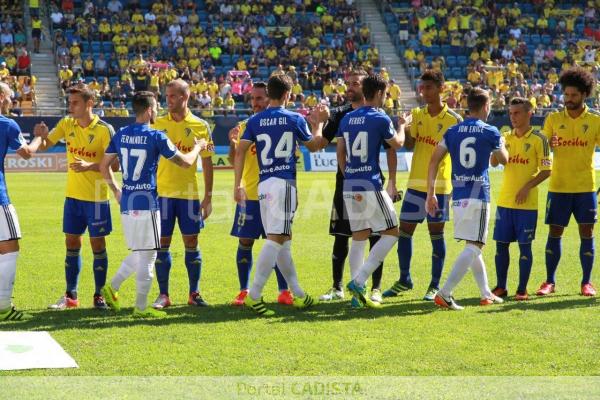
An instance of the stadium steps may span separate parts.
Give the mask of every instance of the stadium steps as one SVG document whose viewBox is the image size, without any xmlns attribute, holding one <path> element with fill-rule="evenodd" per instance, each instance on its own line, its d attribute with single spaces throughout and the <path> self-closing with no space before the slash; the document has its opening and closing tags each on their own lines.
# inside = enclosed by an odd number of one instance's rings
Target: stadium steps
<svg viewBox="0 0 600 400">
<path fill-rule="evenodd" d="M 401 101 L 403 107 L 414 107 L 418 105 L 417 98 L 406 70 L 403 65 L 401 60 L 398 55 L 394 45 L 387 31 L 386 26 L 378 5 L 379 1 L 369 0 L 357 0 L 357 6 L 361 13 L 361 20 L 367 23 L 371 32 L 371 42 L 378 48 L 381 62 L 381 66 L 387 69 L 391 79 L 395 80 L 402 90 Z"/>
</svg>

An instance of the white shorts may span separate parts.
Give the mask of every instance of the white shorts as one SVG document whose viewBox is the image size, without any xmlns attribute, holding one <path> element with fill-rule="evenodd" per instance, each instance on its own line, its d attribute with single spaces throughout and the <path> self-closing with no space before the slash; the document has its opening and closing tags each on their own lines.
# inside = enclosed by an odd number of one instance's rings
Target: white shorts
<svg viewBox="0 0 600 400">
<path fill-rule="evenodd" d="M 455 239 L 475 242 L 486 243 L 489 225 L 490 204 L 477 199 L 465 199 L 452 202 L 454 217 L 454 235 Z"/>
<path fill-rule="evenodd" d="M 17 214 L 15 209 L 12 204 L 2 205 L 2 212 L 0 212 L 0 241 L 16 240 L 21 238 L 21 232 Z"/>
<path fill-rule="evenodd" d="M 133 251 L 138 250 L 149 250 L 160 249 L 160 214 L 158 210 L 132 210 L 120 214 L 125 238 L 128 248 Z"/>
<path fill-rule="evenodd" d="M 273 177 L 259 183 L 258 188 L 260 212 L 265 234 L 284 235 L 290 236 L 294 215 L 297 208 L 297 189 L 284 179 Z"/>
<path fill-rule="evenodd" d="M 393 203 L 390 197 L 386 191 L 351 191 L 353 192 L 343 191 L 344 202 L 350 225 L 351 231 L 355 232 L 369 229 L 373 232 L 382 232 L 393 228 L 397 226 L 397 218 Z"/>
</svg>

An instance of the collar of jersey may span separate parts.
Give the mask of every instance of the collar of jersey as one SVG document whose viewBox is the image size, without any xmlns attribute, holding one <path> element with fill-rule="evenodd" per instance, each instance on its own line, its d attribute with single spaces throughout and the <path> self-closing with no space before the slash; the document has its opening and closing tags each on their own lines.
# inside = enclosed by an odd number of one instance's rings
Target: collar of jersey
<svg viewBox="0 0 600 400">
<path fill-rule="evenodd" d="M 528 138 L 530 137 L 532 133 L 534 128 L 533 127 L 529 127 L 531 128 L 520 138 Z M 516 134 L 514 129 L 512 129 L 511 132 L 511 134 L 518 138 L 518 136 Z"/>
<path fill-rule="evenodd" d="M 588 113 L 589 109 L 590 108 L 586 105 L 588 104 L 584 104 L 584 111 L 576 118 L 571 118 L 568 113 L 566 107 L 564 108 L 563 113 L 565 114 L 563 114 L 565 118 L 577 120 L 582 119 Z"/>
<path fill-rule="evenodd" d="M 78 127 L 82 129 L 93 129 L 96 125 L 100 119 L 98 115 L 97 114 L 93 114 L 93 116 L 92 120 L 88 126 L 84 128 L 79 125 L 77 119 L 73 119 L 75 125 Z"/>
<path fill-rule="evenodd" d="M 176 123 L 184 121 L 189 121 L 192 115 L 191 110 L 188 109 L 188 110 L 182 121 L 174 121 L 170 112 L 167 113 L 167 116 L 168 120 Z"/>
<path fill-rule="evenodd" d="M 448 107 L 446 103 L 443 103 L 443 106 L 440 112 L 437 116 L 431 118 L 443 118 L 448 109 Z M 426 113 L 431 116 L 428 109 L 428 104 L 425 108 Z"/>
</svg>

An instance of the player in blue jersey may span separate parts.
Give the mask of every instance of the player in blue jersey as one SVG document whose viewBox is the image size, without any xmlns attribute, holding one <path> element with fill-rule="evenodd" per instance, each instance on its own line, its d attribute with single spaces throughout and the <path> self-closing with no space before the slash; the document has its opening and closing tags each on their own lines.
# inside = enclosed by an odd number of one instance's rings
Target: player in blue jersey
<svg viewBox="0 0 600 400">
<path fill-rule="evenodd" d="M 295 307 L 304 308 L 316 304 L 317 300 L 305 293 L 299 285 L 291 254 L 291 228 L 297 205 L 296 178 L 296 150 L 297 142 L 301 142 L 311 151 L 316 151 L 322 148 L 326 143 L 322 136 L 322 127 L 328 116 L 327 110 L 321 105 L 320 111 L 313 114 L 314 137 L 310 132 L 307 122 L 303 116 L 285 109 L 292 87 L 292 80 L 283 73 L 271 76 L 266 87 L 270 102 L 267 109 L 251 117 L 248 122 L 236 151 L 234 166 L 235 170 L 234 198 L 237 203 L 242 205 L 247 197 L 241 182 L 246 153 L 251 144 L 255 142 L 259 169 L 259 182 L 258 189 L 261 219 L 267 238 L 259 256 L 253 283 L 245 300 L 245 304 L 260 315 L 269 316 L 274 315 L 273 311 L 266 308 L 261 296 L 262 290 L 276 263 L 287 282 L 294 296 L 293 303 Z"/>
<path fill-rule="evenodd" d="M 498 128 L 485 123 L 490 111 L 489 93 L 476 87 L 468 95 L 469 117 L 462 122 L 449 128 L 433 153 L 428 170 L 427 195 L 426 204 L 428 213 L 433 216 L 439 211 L 439 204 L 434 194 L 439 164 L 445 155 L 449 153 L 452 165 L 454 232 L 455 240 L 466 240 L 466 246 L 455 262 L 446 282 L 433 300 L 439 307 L 459 310 L 463 308 L 453 300 L 452 291 L 471 267 L 481 293 L 481 305 L 487 305 L 504 301 L 492 293 L 489 288 L 485 266 L 481 251 L 487 237 L 490 208 L 490 183 L 488 171 L 492 153 L 498 163 L 506 164 L 509 156 Z"/>
<path fill-rule="evenodd" d="M 122 283 L 135 272 L 137 287 L 137 297 L 133 314 L 137 317 L 158 317 L 167 315 L 163 312 L 147 306 L 147 299 L 152 283 L 154 264 L 160 244 L 160 216 L 157 189 L 157 174 L 158 162 L 161 156 L 184 168 L 188 168 L 194 164 L 201 149 L 199 141 L 189 153 L 182 154 L 162 131 L 152 129 L 149 124 L 154 123 L 157 113 L 157 105 L 153 92 L 137 92 L 132 103 L 137 122 L 119 130 L 111 140 L 100 165 L 100 171 L 120 204 L 122 224 L 126 241 L 131 253 L 123 262 L 110 283 L 101 289 L 108 305 L 117 312 L 120 308 L 118 291 Z M 109 167 L 118 156 L 123 172 L 123 186 L 119 188 Z"/>
<path fill-rule="evenodd" d="M 365 100 L 365 105 L 345 115 L 341 122 L 337 135 L 337 159 L 340 170 L 344 173 L 343 190 L 344 202 L 352 234 L 352 243 L 349 255 L 349 260 L 352 279 L 346 286 L 362 304 L 375 308 L 381 307 L 381 302 L 375 302 L 366 295 L 365 283 L 396 243 L 399 235 L 396 214 L 391 197 L 383 188 L 382 176 L 379 166 L 379 155 L 384 141 L 396 150 L 404 144 L 404 125 L 399 126 L 401 132 L 397 133 L 391 120 L 381 109 L 387 93 L 387 81 L 377 74 L 363 79 L 362 89 Z M 364 261 L 365 246 L 372 232 L 380 232 L 380 238 L 370 251 L 368 258 Z"/>
<path fill-rule="evenodd" d="M 30 315 L 16 309 L 11 300 L 13 293 L 17 261 L 19 254 L 19 240 L 21 236 L 19 223 L 16 211 L 9 198 L 6 184 L 4 168 L 4 159 L 9 148 L 13 150 L 22 158 L 27 159 L 31 158 L 31 153 L 21 133 L 20 126 L 13 120 L 0 115 L 0 206 L 4 212 L 0 212 L 0 321 L 11 320 L 22 320 L 31 319 Z M 0 109 L 4 110 L 6 106 L 10 106 L 12 91 L 6 83 L 0 83 Z"/>
</svg>

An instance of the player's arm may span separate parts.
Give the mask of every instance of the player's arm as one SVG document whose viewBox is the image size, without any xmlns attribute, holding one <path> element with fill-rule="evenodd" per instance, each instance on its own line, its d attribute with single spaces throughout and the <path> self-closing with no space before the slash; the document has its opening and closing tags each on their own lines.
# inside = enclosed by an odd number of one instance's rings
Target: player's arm
<svg viewBox="0 0 600 400">
<path fill-rule="evenodd" d="M 542 137 L 539 143 L 536 144 L 537 162 L 539 171 L 532 179 L 525 183 L 521 189 L 517 193 L 515 198 L 516 204 L 521 204 L 525 203 L 531 190 L 550 177 L 551 173 L 552 163 L 549 144 L 546 137 Z"/>
<path fill-rule="evenodd" d="M 246 198 L 245 189 L 241 185 L 241 180 L 245 161 L 246 153 L 248 149 L 251 145 L 252 141 L 245 139 L 241 139 L 237 147 L 235 152 L 234 167 L 234 200 L 238 203 L 243 203 Z"/>
<path fill-rule="evenodd" d="M 389 130 L 394 134 L 390 139 L 385 139 L 387 144 L 391 146 L 391 148 L 395 150 L 400 149 L 404 145 L 405 137 L 405 123 L 399 125 L 398 131 L 394 131 L 393 124 L 390 119 L 389 124 Z"/>
<path fill-rule="evenodd" d="M 344 174 L 347 156 L 346 149 L 345 138 L 344 140 L 343 136 L 338 136 L 337 139 L 336 151 L 337 163 L 340 171 Z"/>
<path fill-rule="evenodd" d="M 388 182 L 386 190 L 394 202 L 399 200 L 398 195 L 399 195 L 396 184 L 397 172 L 397 155 L 396 150 L 391 148 L 387 148 L 386 150 L 388 170 Z"/>
<path fill-rule="evenodd" d="M 310 152 L 315 152 L 324 148 L 329 143 L 327 139 L 323 137 L 323 127 L 325 123 L 329 118 L 330 114 L 329 112 L 329 108 L 323 104 L 318 104 L 311 113 L 308 120 L 311 125 L 312 129 L 312 138 L 307 141 L 303 141 L 303 144 L 307 147 Z"/>
<path fill-rule="evenodd" d="M 113 193 L 117 201 L 120 202 L 121 196 L 121 189 L 119 188 L 114 176 L 111 166 L 117 157 L 117 153 L 105 153 L 102 159 L 99 164 L 99 170 L 108 186 Z"/>
<path fill-rule="evenodd" d="M 444 140 L 442 140 L 435 149 L 431 157 L 428 168 L 427 187 L 427 193 L 426 204 L 427 212 L 432 216 L 434 216 L 438 210 L 438 203 L 435 195 L 436 179 L 438 173 L 439 165 L 448 151 Z"/>
<path fill-rule="evenodd" d="M 201 158 L 203 171 L 204 185 L 204 196 L 201 204 L 203 219 L 207 219 L 212 212 L 212 196 L 214 177 L 214 171 L 212 159 L 212 155 Z"/>
<path fill-rule="evenodd" d="M 229 147 L 228 155 L 228 159 L 229 163 L 233 165 L 235 156 L 235 149 L 238 142 L 239 132 L 240 132 L 240 128 L 239 124 L 232 128 L 229 132 L 228 137 L 230 142 Z"/>
<path fill-rule="evenodd" d="M 34 154 L 38 152 L 43 152 L 56 144 L 48 138 L 49 134 L 49 130 L 43 121 L 34 126 L 34 138 L 27 146 L 27 150 L 30 154 Z"/>
<path fill-rule="evenodd" d="M 174 156 L 169 159 L 170 161 L 183 168 L 190 168 L 195 162 L 198 156 L 200 151 L 206 146 L 205 141 L 197 141 L 193 149 L 189 152 L 185 154 L 177 150 Z"/>
<path fill-rule="evenodd" d="M 500 135 L 499 147 L 493 151 L 491 157 L 494 157 L 498 163 L 504 165 L 508 162 L 509 156 L 509 154 L 505 146 L 505 142 L 504 138 Z M 490 161 L 492 161 L 491 158 Z"/>
<path fill-rule="evenodd" d="M 405 135 L 404 148 L 407 150 L 413 150 L 416 142 L 415 138 L 411 136 L 410 132 L 410 128 L 412 121 L 412 113 L 406 113 L 399 117 L 398 121 L 399 125 L 399 130 L 403 125 Z"/>
</svg>

